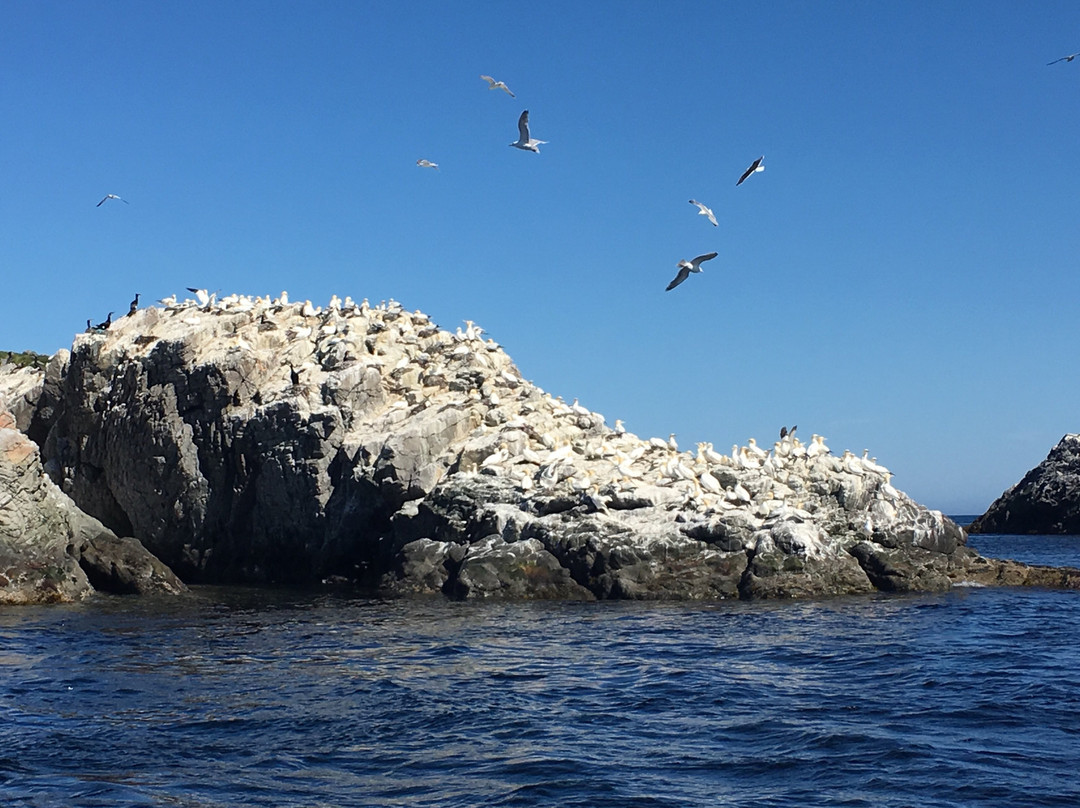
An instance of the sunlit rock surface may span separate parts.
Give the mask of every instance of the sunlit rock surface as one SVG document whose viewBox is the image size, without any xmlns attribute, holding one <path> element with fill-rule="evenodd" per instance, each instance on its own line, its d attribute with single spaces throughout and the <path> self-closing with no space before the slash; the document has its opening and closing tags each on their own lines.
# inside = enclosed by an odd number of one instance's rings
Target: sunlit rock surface
<svg viewBox="0 0 1080 808">
<path fill-rule="evenodd" d="M 355 583 L 398 594 L 440 593 L 454 598 L 789 598 L 875 591 L 941 590 L 966 579 L 993 583 L 998 568 L 964 547 L 964 532 L 940 513 L 920 506 L 890 484 L 890 473 L 872 458 L 830 451 L 822 437 L 787 437 L 771 446 L 739 445 L 721 453 L 708 444 L 681 451 L 672 439 L 641 439 L 577 403 L 554 398 L 525 379 L 507 354 L 472 322 L 449 332 L 393 301 L 376 306 L 335 298 L 325 308 L 281 298 L 214 297 L 200 293 L 197 300 L 170 300 L 115 321 L 109 330 L 77 336 L 69 356 L 55 356 L 42 381 L 41 407 L 23 418 L 41 433 L 49 471 L 78 505 L 121 535 L 133 535 L 190 582 Z"/>
</svg>

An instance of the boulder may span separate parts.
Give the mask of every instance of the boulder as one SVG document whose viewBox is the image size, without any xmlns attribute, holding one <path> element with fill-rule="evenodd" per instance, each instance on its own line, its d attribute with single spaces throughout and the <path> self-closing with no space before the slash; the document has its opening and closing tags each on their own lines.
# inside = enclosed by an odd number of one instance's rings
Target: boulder
<svg viewBox="0 0 1080 808">
<path fill-rule="evenodd" d="M 1049 453 L 1046 459 L 1000 496 L 985 513 L 976 519 L 968 529 L 972 533 L 1021 534 L 1080 534 L 1080 434 L 1066 434 Z"/>
<path fill-rule="evenodd" d="M 119 538 L 98 520 L 82 512 L 43 472 L 37 445 L 16 428 L 16 418 L 5 406 L 4 396 L 0 395 L 0 603 L 19 604 L 80 600 L 97 589 L 119 593 L 180 592 L 186 587 L 136 540 Z"/>
<path fill-rule="evenodd" d="M 800 597 L 886 591 L 931 590 L 990 575 L 955 524 L 892 487 L 890 471 L 869 457 L 831 451 L 817 434 L 805 443 L 791 433 L 767 449 L 750 442 L 722 456 L 709 443 L 681 452 L 671 440 L 641 439 L 577 403 L 567 404 L 524 379 L 508 355 L 473 322 L 451 332 L 393 301 L 375 306 L 334 298 L 324 309 L 283 296 L 276 299 L 209 295 L 139 310 L 103 330 L 77 336 L 69 354 L 57 355 L 33 381 L 23 378 L 26 430 L 37 430 L 51 478 L 84 510 L 116 535 L 133 536 L 189 582 L 278 583 L 348 582 L 394 594 L 436 594 L 453 598 L 692 599 Z M 155 578 L 153 571 L 123 577 L 95 544 L 83 543 L 69 556 L 121 589 Z"/>
</svg>

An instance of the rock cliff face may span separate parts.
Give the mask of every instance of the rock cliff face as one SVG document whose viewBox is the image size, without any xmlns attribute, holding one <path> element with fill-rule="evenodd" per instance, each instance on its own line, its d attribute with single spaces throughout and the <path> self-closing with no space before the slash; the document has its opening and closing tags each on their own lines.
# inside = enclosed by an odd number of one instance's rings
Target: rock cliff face
<svg viewBox="0 0 1080 808">
<path fill-rule="evenodd" d="M 1050 452 L 1044 461 L 1025 475 L 1022 480 L 1002 494 L 969 528 L 974 533 L 1037 534 L 1080 534 L 1080 434 L 1066 434 Z"/>
<path fill-rule="evenodd" d="M 133 535 L 189 581 L 307 583 L 333 580 L 374 586 L 390 593 L 442 593 L 450 597 L 651 598 L 797 597 L 874 591 L 939 590 L 961 580 L 1002 581 L 1010 574 L 966 548 L 962 529 L 893 488 L 888 471 L 871 459 L 831 453 L 818 435 L 806 443 L 790 436 L 764 451 L 751 442 L 722 455 L 703 443 L 695 452 L 679 451 L 672 440 L 641 440 L 575 402 L 569 406 L 524 379 L 505 352 L 471 323 L 453 334 L 393 302 L 375 307 L 334 298 L 326 309 L 279 300 L 231 296 L 220 301 L 204 295 L 123 317 L 105 332 L 77 336 L 69 356 L 55 356 L 41 381 L 41 393 L 24 420 L 42 438 L 49 471 L 79 505 L 121 535 Z"/>
<path fill-rule="evenodd" d="M 0 604 L 20 604 L 78 600 L 90 594 L 96 588 L 119 593 L 178 592 L 186 587 L 160 562 L 151 556 L 135 539 L 120 539 L 95 519 L 82 512 L 44 475 L 37 446 L 16 428 L 16 418 L 5 407 L 4 395 L 0 395 Z M 9 382 L 12 374 L 3 374 Z"/>
</svg>

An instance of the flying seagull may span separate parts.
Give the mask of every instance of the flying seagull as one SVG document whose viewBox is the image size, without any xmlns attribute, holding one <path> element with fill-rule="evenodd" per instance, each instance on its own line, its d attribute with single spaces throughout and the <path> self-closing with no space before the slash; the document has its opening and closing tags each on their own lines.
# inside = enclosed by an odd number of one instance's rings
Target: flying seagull
<svg viewBox="0 0 1080 808">
<path fill-rule="evenodd" d="M 736 183 L 737 186 L 741 184 L 752 174 L 756 172 L 764 171 L 765 167 L 763 164 L 764 156 L 763 154 L 761 157 L 754 161 L 746 171 L 742 175 Z"/>
<path fill-rule="evenodd" d="M 714 258 L 719 254 L 716 252 L 701 255 L 696 257 L 690 261 L 683 260 L 678 262 L 679 271 L 677 275 L 668 285 L 665 291 L 670 291 L 688 278 L 691 272 L 700 273 L 702 270 L 701 264 L 706 261 Z"/>
<path fill-rule="evenodd" d="M 1070 62 L 1079 56 L 1080 56 L 1080 52 L 1066 56 L 1062 57 L 1051 62 L 1046 64 L 1052 65 L 1062 61 Z"/>
<path fill-rule="evenodd" d="M 539 153 L 538 145 L 548 143 L 546 141 L 531 139 L 529 129 L 528 110 L 524 110 L 521 114 L 518 121 L 519 136 L 519 140 L 508 145 L 521 149 Z"/>
<path fill-rule="evenodd" d="M 95 206 L 100 206 L 104 203 L 110 199 L 115 199 L 124 202 L 125 204 L 129 204 L 128 202 L 117 195 L 109 193 Z"/>
<path fill-rule="evenodd" d="M 417 165 L 421 167 L 428 167 L 438 169 L 438 164 L 430 161 L 426 159 L 420 159 L 416 161 Z"/>
<path fill-rule="evenodd" d="M 481 75 L 480 78 L 488 82 L 489 86 L 489 90 L 494 90 L 499 89 L 503 90 L 513 98 L 516 98 L 515 94 L 511 91 L 505 83 L 501 81 L 497 81 L 492 77 L 485 75 Z"/>
<path fill-rule="evenodd" d="M 702 203 L 692 199 L 688 203 L 695 205 L 699 208 L 699 215 L 707 216 L 709 221 L 715 226 L 719 226 L 712 210 Z"/>
</svg>

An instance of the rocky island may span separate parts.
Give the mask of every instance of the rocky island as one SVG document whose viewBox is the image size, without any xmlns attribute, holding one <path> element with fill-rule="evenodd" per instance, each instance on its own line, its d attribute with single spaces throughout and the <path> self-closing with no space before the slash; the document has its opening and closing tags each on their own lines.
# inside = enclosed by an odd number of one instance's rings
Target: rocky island
<svg viewBox="0 0 1080 808">
<path fill-rule="evenodd" d="M 969 529 L 973 533 L 1022 534 L 1080 534 L 1080 434 L 1066 434 L 1049 453 L 1046 459 L 1000 496 L 985 513 L 974 521 Z"/>
<path fill-rule="evenodd" d="M 523 377 L 506 352 L 471 321 L 451 332 L 393 301 L 374 306 L 334 297 L 326 308 L 271 297 L 213 296 L 200 291 L 193 300 L 168 299 L 85 334 L 41 368 L 6 366 L 0 373 L 0 389 L 20 430 L 40 447 L 50 482 L 113 536 L 132 537 L 189 583 L 348 584 L 388 594 L 440 594 L 455 598 L 691 599 L 785 598 L 885 591 L 943 590 L 959 582 L 1077 586 L 1080 573 L 984 559 L 966 546 L 964 531 L 941 513 L 925 508 L 892 486 L 889 471 L 871 458 L 830 451 L 823 438 L 787 436 L 765 449 L 752 440 L 721 453 L 708 443 L 682 451 L 672 437 L 641 439 L 578 403 L 551 396 Z"/>
</svg>

